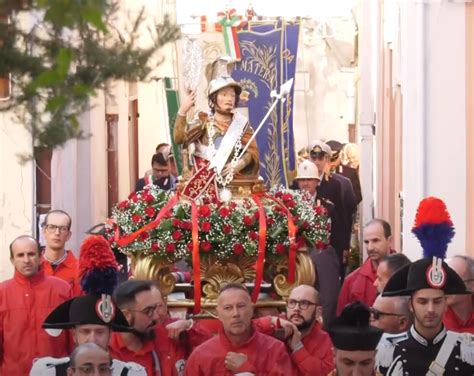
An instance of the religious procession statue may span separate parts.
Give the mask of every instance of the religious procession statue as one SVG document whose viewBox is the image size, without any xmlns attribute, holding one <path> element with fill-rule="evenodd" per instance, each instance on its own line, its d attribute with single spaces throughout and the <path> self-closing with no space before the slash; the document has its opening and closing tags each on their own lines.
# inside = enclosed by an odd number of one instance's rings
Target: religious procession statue
<svg viewBox="0 0 474 376">
<path fill-rule="evenodd" d="M 183 196 L 195 200 L 205 193 L 214 200 L 220 199 L 226 201 L 230 200 L 230 192 L 227 187 L 231 185 L 235 188 L 245 185 L 258 189 L 259 165 L 259 155 L 255 138 L 252 137 L 253 130 L 249 123 L 247 118 L 236 110 L 242 93 L 242 88 L 230 75 L 232 61 L 227 57 L 220 57 L 207 68 L 207 76 L 209 83 L 207 93 L 210 112 L 199 111 L 196 117 L 188 129 L 186 115 L 195 102 L 196 98 L 196 91 L 188 90 L 179 109 L 174 130 L 174 142 L 183 146 L 185 178 L 190 177 L 182 188 Z"/>
<path fill-rule="evenodd" d="M 131 258 L 134 278 L 158 280 L 164 295 L 181 290 L 185 298 L 177 300 L 168 299 L 168 306 L 193 309 L 195 313 L 214 309 L 219 290 L 223 284 L 230 282 L 246 283 L 252 291 L 252 299 L 262 307 L 283 307 L 292 287 L 298 284 L 314 284 L 316 271 L 308 254 L 308 248 L 323 248 L 329 241 L 330 221 L 323 207 L 316 207 L 305 193 L 282 187 L 266 187 L 259 175 L 260 162 L 255 136 L 278 102 L 285 99 L 291 88 L 292 81 L 283 85 L 279 93 L 272 91 L 273 104 L 259 126 L 253 128 L 237 108 L 239 100 L 244 100 L 241 86 L 231 77 L 232 61 L 227 57 L 220 57 L 205 69 L 208 80 L 208 111 L 197 111 L 194 117 L 190 113 L 196 100 L 196 91 L 187 90 L 181 102 L 174 129 L 174 142 L 182 147 L 183 167 L 176 192 L 163 191 L 150 184 L 141 191 L 133 193 L 113 209 L 113 214 L 107 223 L 107 234 L 113 245 Z M 191 283 L 179 283 L 177 263 L 188 265 L 191 276 Z"/>
</svg>

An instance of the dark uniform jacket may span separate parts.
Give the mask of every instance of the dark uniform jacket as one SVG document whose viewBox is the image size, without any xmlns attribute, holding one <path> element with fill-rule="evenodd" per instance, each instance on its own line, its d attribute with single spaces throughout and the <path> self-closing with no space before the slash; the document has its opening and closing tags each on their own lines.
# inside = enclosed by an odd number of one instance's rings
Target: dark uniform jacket
<svg viewBox="0 0 474 376">
<path fill-rule="evenodd" d="M 349 249 L 350 243 L 350 237 L 347 233 L 349 226 L 347 222 L 348 215 L 345 208 L 344 201 L 344 197 L 341 182 L 335 179 L 331 176 L 323 176 L 317 189 L 317 199 L 323 199 L 330 202 L 334 205 L 334 209 L 329 214 L 332 221 L 330 243 L 338 252 L 338 254 L 342 261 L 342 251 Z"/>
<path fill-rule="evenodd" d="M 351 181 L 352 186 L 354 193 L 356 207 L 362 200 L 362 196 L 360 180 L 359 175 L 357 170 L 351 167 L 340 164 L 336 169 L 336 173 L 346 177 L 347 178 Z"/>
<path fill-rule="evenodd" d="M 473 335 L 466 333 L 458 333 L 446 331 L 444 327 L 441 331 L 432 341 L 428 341 L 417 332 L 413 325 L 409 331 L 398 335 L 387 335 L 382 338 L 377 348 L 376 363 L 377 370 L 380 374 L 390 376 L 422 376 L 426 375 L 430 366 L 437 358 L 438 353 L 447 337 L 447 333 L 453 333 L 457 338 L 455 346 L 450 349 L 450 354 L 448 360 L 445 365 L 444 375 L 449 376 L 470 376 L 474 375 L 474 348 Z"/>
</svg>

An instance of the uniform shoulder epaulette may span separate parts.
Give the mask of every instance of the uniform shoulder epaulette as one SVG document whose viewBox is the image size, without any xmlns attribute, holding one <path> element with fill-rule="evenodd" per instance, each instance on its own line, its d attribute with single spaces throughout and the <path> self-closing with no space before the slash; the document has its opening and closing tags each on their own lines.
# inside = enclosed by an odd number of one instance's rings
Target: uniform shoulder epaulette
<svg viewBox="0 0 474 376">
<path fill-rule="evenodd" d="M 376 369 L 383 368 L 388 368 L 391 364 L 393 360 L 394 352 L 395 348 L 398 343 L 408 339 L 408 332 L 397 334 L 384 334 L 381 338 L 377 347 L 377 352 L 375 361 L 376 363 Z"/>
<path fill-rule="evenodd" d="M 474 366 L 474 335 L 469 333 L 459 333 L 458 341 L 460 345 L 460 356 L 462 361 L 470 365 Z"/>
<path fill-rule="evenodd" d="M 113 365 L 114 375 L 119 375 L 122 373 L 123 369 L 127 369 L 128 370 L 127 375 L 130 376 L 146 376 L 146 369 L 141 365 L 137 363 L 133 362 L 125 362 L 115 359 L 113 359 Z"/>
<path fill-rule="evenodd" d="M 38 376 L 50 376 L 48 375 L 56 376 L 56 366 L 70 362 L 70 357 L 57 358 L 49 357 L 44 357 L 36 359 L 33 364 L 32 368 L 29 375 Z"/>
</svg>

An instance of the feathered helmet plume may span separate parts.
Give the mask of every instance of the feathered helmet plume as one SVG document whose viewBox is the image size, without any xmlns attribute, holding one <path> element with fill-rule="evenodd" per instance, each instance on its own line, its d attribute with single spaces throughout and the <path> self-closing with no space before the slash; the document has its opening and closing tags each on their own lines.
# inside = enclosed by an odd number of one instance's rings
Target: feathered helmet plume
<svg viewBox="0 0 474 376">
<path fill-rule="evenodd" d="M 451 220 L 450 215 L 445 204 L 441 199 L 434 197 L 427 197 L 421 201 L 418 207 L 415 219 L 415 223 L 412 229 L 412 231 L 418 239 L 423 249 L 423 257 L 436 257 L 445 259 L 448 245 L 451 241 L 455 233 L 453 224 Z"/>
<path fill-rule="evenodd" d="M 79 267 L 79 277 L 81 280 L 81 286 L 84 292 L 88 294 L 107 294 L 111 295 L 118 283 L 118 265 L 110 245 L 104 237 L 97 235 L 91 235 L 83 241 L 80 248 Z"/>
</svg>

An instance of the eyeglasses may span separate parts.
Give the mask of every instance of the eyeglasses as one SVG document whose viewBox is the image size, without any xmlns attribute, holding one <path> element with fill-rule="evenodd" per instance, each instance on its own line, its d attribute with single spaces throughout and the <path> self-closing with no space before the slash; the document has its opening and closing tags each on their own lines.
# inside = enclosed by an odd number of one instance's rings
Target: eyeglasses
<svg viewBox="0 0 474 376">
<path fill-rule="evenodd" d="M 137 312 L 141 313 L 145 315 L 149 318 L 153 318 L 152 317 L 154 313 L 157 309 L 161 309 L 163 306 L 163 304 L 162 303 L 158 303 L 151 306 L 149 306 L 141 310 L 138 310 L 130 309 L 130 311 Z"/>
<path fill-rule="evenodd" d="M 291 309 L 295 308 L 297 304 L 301 310 L 307 310 L 310 305 L 314 305 L 317 306 L 317 304 L 309 301 L 307 300 L 301 300 L 289 299 L 287 302 L 287 307 Z"/>
<path fill-rule="evenodd" d="M 404 315 L 392 313 L 384 312 L 378 310 L 374 308 L 370 308 L 370 313 L 374 320 L 379 320 L 381 316 L 390 316 L 403 317 Z"/>
<path fill-rule="evenodd" d="M 108 364 L 101 364 L 96 367 L 95 365 L 91 364 L 85 364 L 78 366 L 74 367 L 70 367 L 71 369 L 76 370 L 77 370 L 79 374 L 88 375 L 93 375 L 95 370 L 97 370 L 100 376 L 107 376 L 112 375 L 112 367 Z"/>
<path fill-rule="evenodd" d="M 57 229 L 60 233 L 64 233 L 69 232 L 69 226 L 59 226 L 51 224 L 46 224 L 42 226 L 48 233 L 55 233 Z"/>
</svg>

